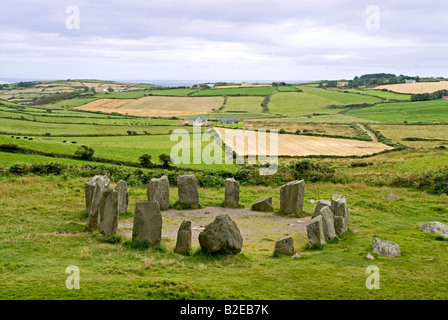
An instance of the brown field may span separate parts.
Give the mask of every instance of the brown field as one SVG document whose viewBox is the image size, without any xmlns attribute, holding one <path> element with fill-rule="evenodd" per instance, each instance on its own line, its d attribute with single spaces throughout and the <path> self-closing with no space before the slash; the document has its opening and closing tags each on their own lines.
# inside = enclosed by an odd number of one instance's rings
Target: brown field
<svg viewBox="0 0 448 320">
<path fill-rule="evenodd" d="M 178 116 L 200 114 L 205 114 L 212 111 L 212 108 L 218 108 L 223 105 L 224 97 L 177 97 L 155 96 L 151 96 L 138 99 L 101 99 L 76 108 L 78 109 L 90 111 L 113 112 L 131 115 L 151 117 L 159 117 Z"/>
<path fill-rule="evenodd" d="M 390 150 L 394 148 L 377 142 L 370 142 L 355 140 L 331 138 L 285 134 L 278 134 L 278 156 L 307 156 L 311 155 L 340 156 L 360 156 L 374 154 L 386 150 Z M 253 146 L 248 146 L 247 138 L 245 144 L 244 155 L 258 155 L 257 149 L 258 137 L 256 137 L 257 141 Z M 238 153 L 236 149 L 236 141 L 227 143 L 225 140 L 225 130 L 231 131 L 232 129 L 215 128 L 223 139 L 224 143 L 231 146 L 234 151 Z M 267 154 L 270 155 L 270 139 L 268 133 L 261 143 L 266 143 Z M 236 137 L 243 137 L 247 131 L 245 130 L 233 130 Z"/>
<path fill-rule="evenodd" d="M 384 85 L 376 87 L 375 89 L 385 89 L 396 92 L 401 93 L 415 94 L 426 93 L 431 93 L 439 90 L 448 89 L 448 81 L 442 81 L 438 82 L 425 82 L 409 83 L 389 85 Z"/>
</svg>

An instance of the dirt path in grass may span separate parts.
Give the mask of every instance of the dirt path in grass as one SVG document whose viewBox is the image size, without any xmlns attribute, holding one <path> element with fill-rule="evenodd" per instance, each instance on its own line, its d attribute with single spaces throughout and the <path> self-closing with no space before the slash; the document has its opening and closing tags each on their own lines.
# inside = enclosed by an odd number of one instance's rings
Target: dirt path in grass
<svg viewBox="0 0 448 320">
<path fill-rule="evenodd" d="M 175 243 L 179 226 L 185 220 L 190 220 L 192 223 L 192 233 L 193 245 L 198 246 L 197 237 L 207 224 L 211 223 L 218 214 L 227 214 L 237 223 L 245 242 L 268 241 L 275 241 L 285 236 L 297 236 L 306 237 L 306 225 L 310 221 L 311 217 L 285 217 L 270 213 L 251 211 L 249 207 L 238 209 L 232 209 L 220 207 L 206 207 L 201 209 L 189 210 L 183 210 L 171 209 L 162 211 L 162 236 L 164 240 L 169 239 Z M 133 225 L 132 218 L 118 223 L 118 233 L 125 238 L 132 238 L 132 229 Z"/>
<path fill-rule="evenodd" d="M 361 124 L 357 124 L 358 127 L 369 135 L 372 140 L 372 142 L 378 142 L 378 140 L 375 134 L 371 132 L 371 131 L 367 129 Z"/>
</svg>

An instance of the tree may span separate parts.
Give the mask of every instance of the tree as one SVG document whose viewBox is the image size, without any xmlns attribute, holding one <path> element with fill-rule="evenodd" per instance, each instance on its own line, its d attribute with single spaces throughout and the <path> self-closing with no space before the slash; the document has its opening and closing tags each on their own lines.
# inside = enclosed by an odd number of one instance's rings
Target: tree
<svg viewBox="0 0 448 320">
<path fill-rule="evenodd" d="M 85 145 L 81 145 L 75 152 L 75 156 L 85 160 L 92 160 L 95 151 L 91 148 Z"/>
<path fill-rule="evenodd" d="M 114 92 L 114 89 L 111 87 L 110 87 L 106 90 L 109 92 Z"/>
<path fill-rule="evenodd" d="M 165 168 L 169 168 L 171 163 L 172 163 L 170 156 L 166 154 L 160 154 L 159 156 L 159 160 L 162 162 L 162 166 Z"/>
<path fill-rule="evenodd" d="M 139 157 L 139 161 L 141 166 L 147 168 L 149 168 L 153 166 L 153 165 L 151 161 L 151 155 L 145 154 L 143 154 L 143 155 Z"/>
<path fill-rule="evenodd" d="M 94 87 L 91 87 L 90 90 L 92 93 L 96 93 L 96 91 Z"/>
</svg>

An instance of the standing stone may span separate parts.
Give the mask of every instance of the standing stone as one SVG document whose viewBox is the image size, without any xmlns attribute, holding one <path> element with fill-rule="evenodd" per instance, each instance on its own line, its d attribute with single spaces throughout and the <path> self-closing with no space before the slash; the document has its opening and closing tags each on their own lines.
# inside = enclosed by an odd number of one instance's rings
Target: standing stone
<svg viewBox="0 0 448 320">
<path fill-rule="evenodd" d="M 334 225 L 336 233 L 339 236 L 347 232 L 348 228 L 348 224 L 349 218 L 347 202 L 346 197 L 342 195 L 332 195 L 331 202 L 331 210 L 334 215 Z"/>
<path fill-rule="evenodd" d="M 165 210 L 169 208 L 170 204 L 169 200 L 170 188 L 168 177 L 165 175 L 158 179 L 154 178 L 150 180 L 147 190 L 147 197 L 148 201 L 158 201 L 161 210 Z"/>
<path fill-rule="evenodd" d="M 324 206 L 321 210 L 319 214 L 322 218 L 324 235 L 325 235 L 325 240 L 328 241 L 334 239 L 336 236 L 334 224 L 334 215 L 333 213 L 328 206 Z"/>
<path fill-rule="evenodd" d="M 282 212 L 288 214 L 297 213 L 302 211 L 304 202 L 305 184 L 304 180 L 299 180 L 301 181 L 296 181 L 290 182 L 282 186 L 280 190 L 280 208 Z"/>
<path fill-rule="evenodd" d="M 129 197 L 127 185 L 125 181 L 121 180 L 116 184 L 115 191 L 117 191 L 118 195 L 118 210 L 119 214 L 122 214 L 127 212 Z"/>
<path fill-rule="evenodd" d="M 400 255 L 401 255 L 401 250 L 398 244 L 394 242 L 382 240 L 378 238 L 377 238 L 373 240 L 372 245 L 372 252 L 379 255 L 384 255 L 390 257 L 394 257 Z"/>
<path fill-rule="evenodd" d="M 105 186 L 103 187 L 108 187 L 110 182 L 110 180 L 105 176 L 95 175 L 95 176 L 87 180 L 85 184 L 85 196 L 86 212 L 89 214 L 91 210 L 94 193 L 95 188 L 96 184 L 97 181 L 103 184 Z"/>
<path fill-rule="evenodd" d="M 228 178 L 227 180 L 226 178 L 225 189 L 225 199 L 224 206 L 227 208 L 238 208 L 239 204 L 239 189 L 240 185 L 239 184 L 236 180 L 232 178 Z"/>
<path fill-rule="evenodd" d="M 108 190 L 104 192 L 100 204 L 100 230 L 103 234 L 107 236 L 116 234 L 117 230 L 118 222 L 118 192 L 112 189 L 108 189 Z"/>
<path fill-rule="evenodd" d="M 419 229 L 425 232 L 434 234 L 438 234 L 446 238 L 448 238 L 448 225 L 435 221 L 437 222 L 429 222 L 422 225 Z"/>
<path fill-rule="evenodd" d="M 312 247 L 316 245 L 321 245 L 325 244 L 325 237 L 324 233 L 323 226 L 322 216 L 320 215 L 310 220 L 307 226 L 307 233 L 309 241 L 310 246 Z"/>
<path fill-rule="evenodd" d="M 87 227 L 89 231 L 94 231 L 98 229 L 100 221 L 100 205 L 104 194 L 108 189 L 109 181 L 108 179 L 98 178 L 95 183 L 95 186 L 93 190 L 93 194 L 88 215 L 88 222 Z"/>
<path fill-rule="evenodd" d="M 284 237 L 275 242 L 275 252 L 278 252 L 279 254 L 292 256 L 294 253 L 294 245 L 292 237 Z"/>
<path fill-rule="evenodd" d="M 271 212 L 273 211 L 272 202 L 272 197 L 270 196 L 268 197 L 264 197 L 257 200 L 256 201 L 252 206 L 251 209 L 254 211 Z"/>
<path fill-rule="evenodd" d="M 161 242 L 162 228 L 162 215 L 161 215 L 159 203 L 155 201 L 151 201 L 147 202 L 137 202 L 135 206 L 132 239 L 135 241 L 146 241 L 150 244 L 158 244 Z"/>
<path fill-rule="evenodd" d="M 216 254 L 236 254 L 240 252 L 242 248 L 243 240 L 239 229 L 236 223 L 226 214 L 221 214 L 216 217 L 214 221 L 205 227 L 205 228 L 199 235 L 199 241 L 201 248 Z"/>
<path fill-rule="evenodd" d="M 317 205 L 316 206 L 314 211 L 313 218 L 319 215 L 320 215 L 321 209 L 322 209 L 326 206 L 331 207 L 331 201 L 323 199 L 319 200 Z"/>
<path fill-rule="evenodd" d="M 199 196 L 197 182 L 195 175 L 181 175 L 177 177 L 178 187 L 179 204 L 184 207 L 199 207 Z"/>
<path fill-rule="evenodd" d="M 176 244 L 175 251 L 176 252 L 182 254 L 189 254 L 189 253 L 191 249 L 192 233 L 191 226 L 191 221 L 183 221 L 178 231 Z"/>
</svg>

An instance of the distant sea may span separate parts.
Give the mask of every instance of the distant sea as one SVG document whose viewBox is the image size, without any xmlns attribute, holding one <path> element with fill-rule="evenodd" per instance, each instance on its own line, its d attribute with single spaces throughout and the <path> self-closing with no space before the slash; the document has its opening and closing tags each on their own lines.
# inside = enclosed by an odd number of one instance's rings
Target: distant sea
<svg viewBox="0 0 448 320">
<path fill-rule="evenodd" d="M 106 80 L 109 81 L 127 82 L 134 83 L 140 83 L 151 84 L 161 86 L 170 87 L 189 86 L 202 83 L 209 83 L 222 82 L 237 83 L 246 82 L 251 84 L 256 83 L 267 83 L 278 82 L 282 81 L 288 83 L 304 83 L 314 81 L 312 80 L 147 80 L 111 79 Z M 7 83 L 17 83 L 23 81 L 39 81 L 58 80 L 56 79 L 51 79 L 29 78 L 0 78 L 0 84 Z M 100 80 L 105 80 L 103 79 L 97 79 Z"/>
</svg>

